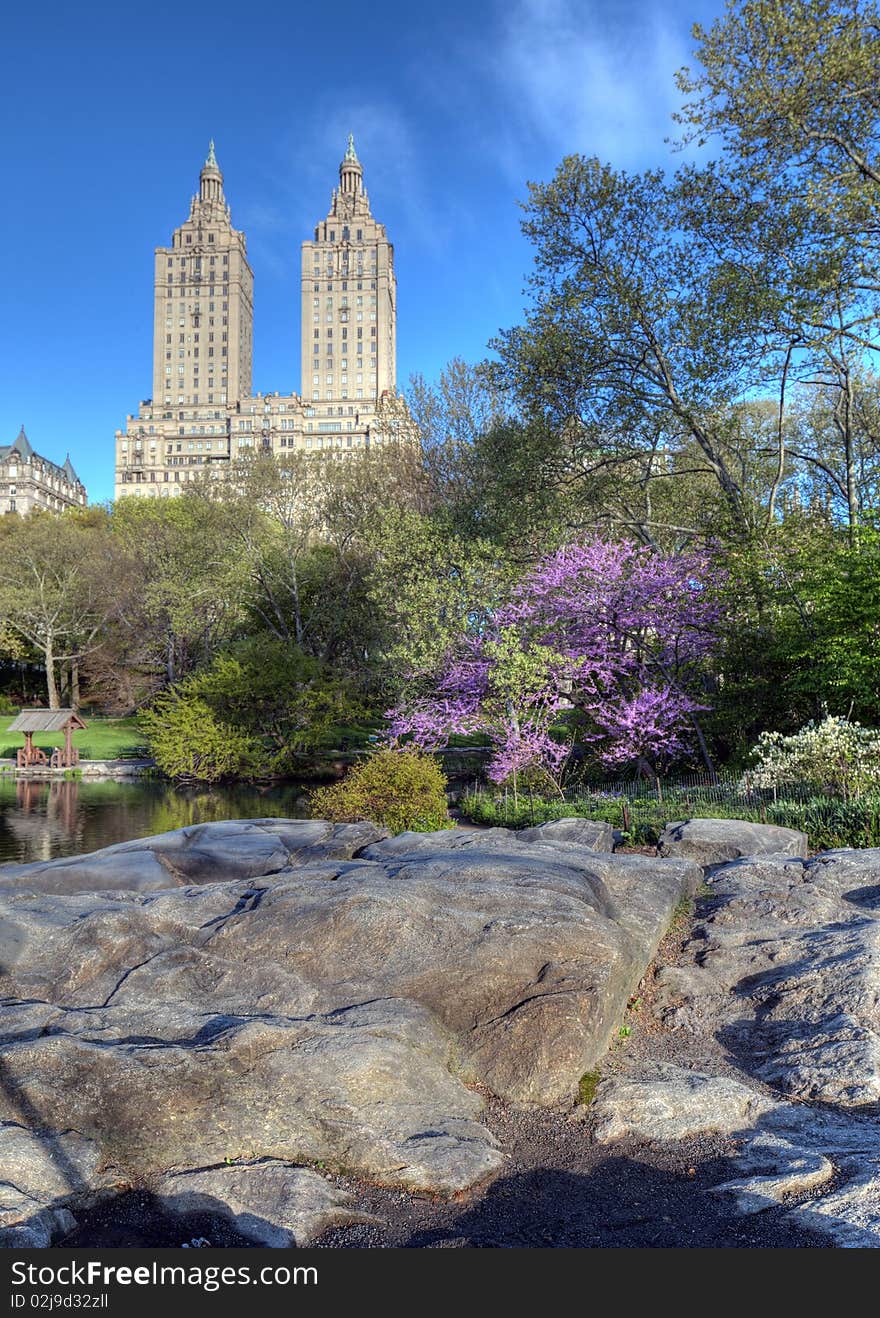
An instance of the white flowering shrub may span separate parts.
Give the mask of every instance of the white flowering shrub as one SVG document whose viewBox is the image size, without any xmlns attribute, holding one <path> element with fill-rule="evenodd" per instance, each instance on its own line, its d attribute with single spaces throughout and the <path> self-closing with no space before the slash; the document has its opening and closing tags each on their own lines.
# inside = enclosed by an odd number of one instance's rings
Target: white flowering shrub
<svg viewBox="0 0 880 1318">
<path fill-rule="evenodd" d="M 773 732 L 763 732 L 752 752 L 756 765 L 745 774 L 741 784 L 743 788 L 780 788 L 793 784 L 803 784 L 820 789 L 823 794 L 848 800 L 867 792 L 880 792 L 880 729 L 868 728 L 843 718 L 827 717 L 821 722 L 810 722 L 793 735 L 787 736 Z"/>
</svg>

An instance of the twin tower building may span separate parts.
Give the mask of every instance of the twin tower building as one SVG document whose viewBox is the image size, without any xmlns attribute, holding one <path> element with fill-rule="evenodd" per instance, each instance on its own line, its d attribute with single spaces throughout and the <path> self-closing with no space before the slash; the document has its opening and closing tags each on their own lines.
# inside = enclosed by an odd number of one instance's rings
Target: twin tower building
<svg viewBox="0 0 880 1318">
<path fill-rule="evenodd" d="M 388 441 L 397 431 L 401 406 L 395 401 L 396 289 L 392 247 L 384 227 L 373 218 L 353 140 L 350 136 L 328 214 L 301 248 L 301 393 L 252 394 L 253 282 L 244 233 L 233 228 L 213 141 L 200 175 L 199 194 L 191 200 L 189 217 L 173 234 L 171 245 L 155 249 L 154 336 L 152 394 L 116 435 L 115 497 L 178 495 L 186 484 L 250 451 L 331 450 L 339 456 Z"/>
</svg>

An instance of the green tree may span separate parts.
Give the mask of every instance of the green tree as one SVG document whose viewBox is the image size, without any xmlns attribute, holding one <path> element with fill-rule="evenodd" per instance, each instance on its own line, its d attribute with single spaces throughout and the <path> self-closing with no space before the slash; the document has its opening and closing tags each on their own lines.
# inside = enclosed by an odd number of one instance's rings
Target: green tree
<svg viewBox="0 0 880 1318">
<path fill-rule="evenodd" d="M 122 585 L 131 567 L 124 553 L 111 536 L 102 510 L 55 515 L 38 513 L 25 517 L 6 517 L 0 525 L 0 629 L 33 651 L 45 668 L 47 698 L 51 708 L 59 708 L 63 680 L 67 697 L 75 707 L 78 703 L 78 670 L 84 658 L 97 648 L 112 619 L 118 614 Z"/>
<path fill-rule="evenodd" d="M 295 646 L 263 632 L 241 641 L 215 656 L 210 664 L 159 694 L 140 722 L 161 770 L 170 776 L 213 780 L 232 777 L 275 777 L 299 769 L 303 754 L 337 748 L 342 725 L 363 724 L 369 715 L 350 685 Z"/>
<path fill-rule="evenodd" d="M 750 331 L 755 314 L 747 299 L 753 290 L 730 280 L 728 267 L 695 232 L 683 232 L 686 207 L 679 184 L 668 184 L 660 171 L 630 176 L 593 160 L 571 155 L 562 162 L 551 184 L 530 186 L 523 229 L 535 247 L 535 271 L 530 280 L 532 304 L 524 326 L 506 332 L 492 344 L 501 358 L 491 377 L 519 398 L 523 408 L 540 414 L 565 445 L 575 445 L 585 470 L 611 471 L 620 457 L 656 460 L 658 448 L 692 448 L 700 471 L 711 475 L 721 495 L 730 533 L 748 535 L 756 518 L 728 450 L 731 438 L 727 420 L 732 404 L 763 377 L 765 369 Z"/>
<path fill-rule="evenodd" d="M 873 0 L 805 0 L 793 6 L 781 0 L 741 0 L 708 28 L 694 27 L 700 68 L 681 70 L 677 81 L 689 99 L 680 116 L 686 140 L 721 148 L 717 166 L 702 172 L 724 204 L 702 206 L 702 226 L 713 231 L 715 243 L 730 248 L 729 216 L 749 217 L 750 248 L 742 254 L 739 270 L 776 292 L 777 329 L 787 339 L 786 368 L 818 388 L 829 407 L 834 430 L 843 507 L 852 547 L 858 544 L 862 504 L 857 394 L 860 374 L 880 345 L 880 257 L 878 215 L 880 172 L 880 103 L 876 73 L 880 49 L 880 17 Z M 813 478 L 823 470 L 814 452 L 807 458 Z M 784 431 L 780 424 L 780 465 Z"/>
<path fill-rule="evenodd" d="M 728 3 L 726 12 L 707 29 L 694 25 L 699 69 L 682 69 L 678 76 L 679 87 L 690 99 L 678 117 L 685 130 L 685 141 L 719 142 L 729 176 L 748 180 L 751 187 L 763 187 L 784 173 L 786 183 L 820 219 L 824 230 L 846 234 L 850 243 L 863 237 L 869 250 L 875 251 L 880 178 L 880 94 L 876 75 L 880 56 L 880 15 L 873 0 L 800 0 L 796 5 L 780 0 L 742 0 Z"/>
<path fill-rule="evenodd" d="M 138 580 L 126 633 L 118 639 L 129 659 L 147 672 L 155 683 L 174 683 L 206 661 L 237 633 L 244 615 L 248 582 L 247 571 L 230 528 L 230 520 L 221 504 L 189 491 L 173 499 L 127 497 L 114 504 L 111 521 L 114 538 L 135 563 Z"/>
<path fill-rule="evenodd" d="M 381 621 L 382 694 L 387 705 L 394 702 L 404 689 L 436 670 L 451 643 L 463 631 L 479 627 L 479 618 L 484 617 L 506 581 L 512 578 L 514 568 L 492 543 L 457 535 L 441 512 L 431 516 L 389 507 L 376 517 L 369 534 L 370 567 L 367 585 L 369 601 Z"/>
</svg>

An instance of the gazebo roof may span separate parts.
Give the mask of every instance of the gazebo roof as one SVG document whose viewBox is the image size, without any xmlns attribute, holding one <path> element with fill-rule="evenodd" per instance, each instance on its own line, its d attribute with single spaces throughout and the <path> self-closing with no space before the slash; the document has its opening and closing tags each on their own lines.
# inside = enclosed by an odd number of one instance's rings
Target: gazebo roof
<svg viewBox="0 0 880 1318">
<path fill-rule="evenodd" d="M 85 729 L 86 725 L 79 715 L 71 709 L 36 709 L 21 712 L 8 728 L 8 732 L 53 732 Z"/>
</svg>

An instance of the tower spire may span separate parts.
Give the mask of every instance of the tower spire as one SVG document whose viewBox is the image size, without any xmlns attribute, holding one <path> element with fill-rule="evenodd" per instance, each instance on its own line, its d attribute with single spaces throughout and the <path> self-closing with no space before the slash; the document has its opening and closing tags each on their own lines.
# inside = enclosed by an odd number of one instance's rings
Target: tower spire
<svg viewBox="0 0 880 1318">
<path fill-rule="evenodd" d="M 200 174 L 200 200 L 204 202 L 214 202 L 222 204 L 224 200 L 223 193 L 223 176 L 216 159 L 214 141 L 212 137 L 209 144 L 208 154 Z"/>
<path fill-rule="evenodd" d="M 353 134 L 349 132 L 346 150 L 340 166 L 340 194 L 353 197 L 363 193 L 363 170 L 354 146 Z"/>
</svg>

